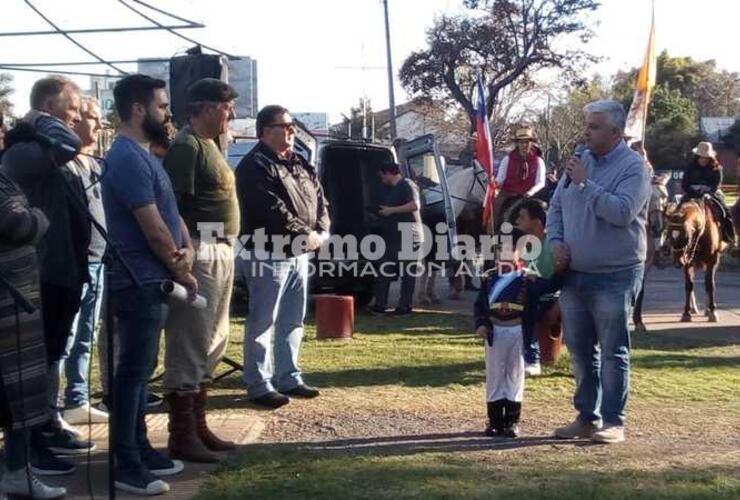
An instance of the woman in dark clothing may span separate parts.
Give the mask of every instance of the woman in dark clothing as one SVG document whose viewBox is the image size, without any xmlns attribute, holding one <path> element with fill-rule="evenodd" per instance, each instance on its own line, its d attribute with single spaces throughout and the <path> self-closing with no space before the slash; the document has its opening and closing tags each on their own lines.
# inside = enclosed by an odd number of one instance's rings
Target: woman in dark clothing
<svg viewBox="0 0 740 500">
<path fill-rule="evenodd" d="M 717 158 L 711 142 L 700 142 L 692 151 L 694 155 L 692 163 L 686 169 L 682 180 L 683 200 L 694 199 L 701 199 L 706 194 L 710 196 L 715 203 L 717 210 L 713 210 L 721 225 L 722 239 L 731 244 L 735 244 L 735 233 L 729 210 L 724 201 L 724 197 L 720 189 L 722 181 L 722 167 Z"/>
<path fill-rule="evenodd" d="M 30 207 L 26 198 L 17 185 L 0 168 L 0 272 L 5 280 L 22 294 L 37 309 L 32 313 L 27 313 L 16 306 L 13 298 L 4 286 L 0 285 L 0 426 L 5 430 L 5 469 L 0 485 L 0 491 L 5 494 L 36 498 L 57 498 L 65 494 L 65 488 L 47 486 L 39 481 L 29 470 L 29 430 L 49 420 L 46 377 L 46 354 L 42 324 L 38 261 L 35 247 L 50 225 L 40 209 Z"/>
</svg>

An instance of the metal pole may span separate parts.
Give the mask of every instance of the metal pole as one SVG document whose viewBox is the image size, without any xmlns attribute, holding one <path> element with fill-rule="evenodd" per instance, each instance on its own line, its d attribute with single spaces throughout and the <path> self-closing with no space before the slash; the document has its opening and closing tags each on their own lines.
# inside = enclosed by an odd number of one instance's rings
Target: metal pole
<svg viewBox="0 0 740 500">
<path fill-rule="evenodd" d="M 383 0 L 385 25 L 387 56 L 388 87 L 389 97 L 389 103 L 390 121 L 389 119 L 391 140 L 395 140 L 397 136 L 396 121 L 395 99 L 394 94 L 394 82 L 392 64 L 391 46 L 388 7 L 388 0 Z"/>
</svg>

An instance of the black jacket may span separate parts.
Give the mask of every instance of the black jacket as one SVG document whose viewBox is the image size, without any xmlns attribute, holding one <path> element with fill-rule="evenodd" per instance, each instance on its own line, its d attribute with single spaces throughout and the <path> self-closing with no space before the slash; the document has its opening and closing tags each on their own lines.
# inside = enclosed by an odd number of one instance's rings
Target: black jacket
<svg viewBox="0 0 740 500">
<path fill-rule="evenodd" d="M 703 194 L 691 187 L 697 185 L 705 186 L 709 188 L 709 193 L 715 193 L 719 188 L 722 182 L 722 170 L 721 166 L 716 169 L 709 167 L 703 167 L 695 163 L 691 163 L 686 169 L 682 181 L 682 189 L 686 198 L 700 198 Z"/>
<path fill-rule="evenodd" d="M 257 229 L 263 228 L 267 236 L 284 235 L 295 237 L 302 235 L 308 235 L 311 231 L 328 232 L 330 225 L 327 202 L 313 166 L 297 154 L 288 160 L 279 159 L 271 149 L 260 141 L 256 147 L 240 161 L 235 173 L 237 193 L 241 212 L 241 236 L 246 235 L 252 236 Z M 253 248 L 251 240 L 245 244 L 245 248 Z"/>
<path fill-rule="evenodd" d="M 85 282 L 89 281 L 88 260 L 88 250 L 91 234 L 90 222 L 80 206 L 86 207 L 87 201 L 83 184 L 77 173 L 66 164 L 77 155 L 72 152 L 57 151 L 51 156 L 50 151 L 36 142 L 21 139 L 4 150 L 1 169 L 22 189 L 31 206 L 40 208 L 49 220 L 49 229 L 37 248 L 40 262 L 41 282 L 76 290 Z M 79 150 L 81 141 L 74 132 L 58 119 L 46 114 L 37 113 L 31 124 L 37 131 Z M 66 189 L 65 182 L 71 189 Z"/>
</svg>

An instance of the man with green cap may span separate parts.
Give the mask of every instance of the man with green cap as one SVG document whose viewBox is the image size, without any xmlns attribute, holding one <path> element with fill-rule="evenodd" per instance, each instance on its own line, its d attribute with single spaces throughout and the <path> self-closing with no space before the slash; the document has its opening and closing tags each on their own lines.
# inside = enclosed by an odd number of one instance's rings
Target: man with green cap
<svg viewBox="0 0 740 500">
<path fill-rule="evenodd" d="M 208 386 L 215 368 L 226 351 L 229 328 L 229 307 L 234 277 L 234 255 L 232 245 L 239 232 L 239 210 L 233 173 L 218 145 L 218 138 L 228 130 L 229 121 L 234 118 L 235 99 L 239 96 L 232 87 L 218 79 L 204 78 L 193 83 L 188 90 L 188 121 L 175 138 L 164 160 L 164 165 L 171 179 L 177 198 L 179 211 L 191 233 L 196 254 L 192 271 L 200 285 L 199 292 L 208 302 L 207 308 L 198 309 L 187 303 L 172 300 L 165 330 L 166 342 L 164 388 L 170 411 L 170 436 L 168 445 L 172 457 L 196 462 L 215 462 L 220 459 L 212 452 L 232 450 L 235 444 L 220 439 L 208 428 L 205 415 Z"/>
</svg>

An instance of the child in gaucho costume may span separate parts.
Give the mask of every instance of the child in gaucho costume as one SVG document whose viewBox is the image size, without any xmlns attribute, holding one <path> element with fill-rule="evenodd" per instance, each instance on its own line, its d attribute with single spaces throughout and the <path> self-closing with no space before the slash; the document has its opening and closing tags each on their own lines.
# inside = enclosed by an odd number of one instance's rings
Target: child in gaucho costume
<svg viewBox="0 0 740 500">
<path fill-rule="evenodd" d="M 476 333 L 485 339 L 486 392 L 488 422 L 484 433 L 489 436 L 518 437 L 525 378 L 523 351 L 523 325 L 534 325 L 536 321 L 526 321 L 529 315 L 537 313 L 527 305 L 537 302 L 536 297 L 556 291 L 562 285 L 562 278 L 556 274 L 552 279 L 543 279 L 521 266 L 515 253 L 511 262 L 499 261 L 501 273 L 491 269 L 486 275 L 474 307 Z M 512 270 L 504 272 L 503 266 Z"/>
</svg>

